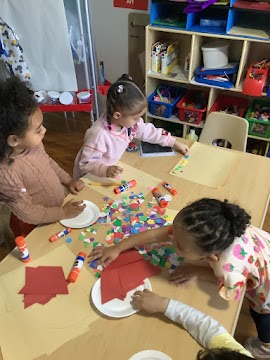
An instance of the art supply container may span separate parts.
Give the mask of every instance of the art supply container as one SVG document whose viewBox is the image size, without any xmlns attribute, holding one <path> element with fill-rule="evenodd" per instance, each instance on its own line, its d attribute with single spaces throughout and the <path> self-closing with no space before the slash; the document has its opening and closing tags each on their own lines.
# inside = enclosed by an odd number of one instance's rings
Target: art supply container
<svg viewBox="0 0 270 360">
<path fill-rule="evenodd" d="M 59 102 L 63 105 L 71 105 L 74 101 L 73 95 L 69 92 L 64 92 L 60 95 L 59 100 Z"/>
<path fill-rule="evenodd" d="M 48 94 L 48 103 L 51 104 L 58 104 L 59 102 L 60 93 L 57 91 L 50 91 L 46 94 Z"/>
<path fill-rule="evenodd" d="M 47 91 L 36 91 L 35 93 L 34 91 L 34 96 L 36 99 L 39 105 L 47 103 L 48 97 L 47 93 L 45 92 Z"/>
<path fill-rule="evenodd" d="M 89 91 L 84 91 L 77 93 L 77 98 L 80 104 L 81 103 L 90 103 L 91 95 Z"/>
<path fill-rule="evenodd" d="M 204 67 L 208 68 L 209 69 L 221 68 L 227 65 L 228 63 L 228 57 L 229 43 L 222 41 L 214 41 L 216 42 L 205 43 L 205 44 L 201 46 L 201 48 L 203 55 L 203 59 Z"/>
</svg>

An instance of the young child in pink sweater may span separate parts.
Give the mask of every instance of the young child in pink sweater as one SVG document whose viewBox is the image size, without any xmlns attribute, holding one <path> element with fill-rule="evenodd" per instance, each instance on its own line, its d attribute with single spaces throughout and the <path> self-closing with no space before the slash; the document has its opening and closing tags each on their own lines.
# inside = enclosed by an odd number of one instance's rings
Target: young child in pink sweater
<svg viewBox="0 0 270 360">
<path fill-rule="evenodd" d="M 83 189 L 84 185 L 81 180 L 74 180 L 48 156 L 42 143 L 46 130 L 43 124 L 43 115 L 37 104 L 32 91 L 23 83 L 14 77 L 0 84 L 0 201 L 6 203 L 12 211 L 10 225 L 15 236 L 26 236 L 36 225 L 54 222 L 66 218 L 73 218 L 80 214 L 85 206 L 78 202 L 69 202 L 62 207 L 65 195 L 63 185 L 67 186 L 72 193 L 76 194 Z"/>
<path fill-rule="evenodd" d="M 78 178 L 88 173 L 101 177 L 109 177 L 113 178 L 123 171 L 121 167 L 114 165 L 120 160 L 128 145 L 134 138 L 147 142 L 164 146 L 168 146 L 186 155 L 189 149 L 188 146 L 178 141 L 168 132 L 161 128 L 156 128 L 152 123 L 144 123 L 142 117 L 147 108 L 147 99 L 139 88 L 128 75 L 123 75 L 109 89 L 107 97 L 107 112 L 100 117 L 86 132 L 83 145 L 78 154 L 75 161 L 74 172 L 74 178 Z"/>
</svg>

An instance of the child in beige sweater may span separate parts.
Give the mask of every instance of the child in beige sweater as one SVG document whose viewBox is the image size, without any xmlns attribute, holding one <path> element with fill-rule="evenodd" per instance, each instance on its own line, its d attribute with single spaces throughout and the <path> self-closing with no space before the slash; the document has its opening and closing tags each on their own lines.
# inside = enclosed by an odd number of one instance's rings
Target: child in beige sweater
<svg viewBox="0 0 270 360">
<path fill-rule="evenodd" d="M 32 91 L 23 83 L 14 77 L 0 84 L 0 184 L 1 202 L 5 202 L 12 211 L 10 225 L 15 236 L 26 236 L 36 225 L 54 222 L 62 219 L 75 217 L 83 211 L 85 206 L 78 202 L 69 202 L 62 207 L 65 195 L 63 185 L 67 186 L 71 193 L 76 194 L 83 189 L 84 185 L 81 180 L 73 180 L 45 151 L 42 141 L 46 131 L 43 125 L 43 115 L 37 104 Z M 21 189 L 17 191 L 14 197 L 14 189 Z"/>
</svg>

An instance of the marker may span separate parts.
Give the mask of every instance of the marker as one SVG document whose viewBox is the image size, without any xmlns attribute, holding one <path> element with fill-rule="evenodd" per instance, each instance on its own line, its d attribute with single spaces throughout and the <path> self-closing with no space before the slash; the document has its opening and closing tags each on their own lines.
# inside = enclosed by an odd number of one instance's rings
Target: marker
<svg viewBox="0 0 270 360">
<path fill-rule="evenodd" d="M 162 195 L 158 188 L 156 186 L 152 191 L 152 193 L 156 199 L 159 204 L 160 207 L 163 208 L 167 207 L 168 203 Z"/>
<path fill-rule="evenodd" d="M 127 183 L 115 188 L 114 190 L 115 194 L 119 194 L 135 186 L 136 186 L 136 180 L 132 180 L 128 182 Z"/>
<path fill-rule="evenodd" d="M 80 271 L 83 265 L 84 261 L 86 257 L 86 254 L 83 252 L 79 252 L 74 263 L 70 272 L 68 276 L 67 281 L 73 283 L 76 281 Z"/>
<path fill-rule="evenodd" d="M 168 190 L 171 194 L 175 196 L 176 194 L 177 196 L 177 192 L 176 189 L 175 189 L 170 185 L 166 182 L 163 182 L 162 184 L 164 188 Z"/>
<path fill-rule="evenodd" d="M 71 232 L 71 228 L 67 228 L 62 231 L 50 237 L 49 240 L 50 242 L 54 242 L 58 240 L 60 238 L 66 235 Z"/>
<path fill-rule="evenodd" d="M 26 245 L 25 238 L 21 236 L 17 237 L 16 236 L 15 242 L 19 251 L 20 251 L 20 257 L 22 262 L 26 263 L 30 261 L 30 257 L 29 252 Z"/>
</svg>

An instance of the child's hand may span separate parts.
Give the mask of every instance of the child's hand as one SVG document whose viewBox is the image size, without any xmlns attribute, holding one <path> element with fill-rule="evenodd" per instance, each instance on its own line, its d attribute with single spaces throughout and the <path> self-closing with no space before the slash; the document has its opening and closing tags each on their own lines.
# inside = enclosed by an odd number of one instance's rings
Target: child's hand
<svg viewBox="0 0 270 360">
<path fill-rule="evenodd" d="M 113 178 L 115 178 L 118 174 L 123 173 L 123 168 L 119 167 L 120 166 L 112 165 L 114 166 L 109 166 L 107 169 L 106 173 L 106 177 Z"/>
<path fill-rule="evenodd" d="M 81 213 L 82 213 L 86 206 L 82 201 L 73 202 L 73 200 L 71 200 L 65 204 L 62 208 L 63 215 L 62 216 L 60 220 L 63 219 L 73 218 L 77 216 Z"/>
<path fill-rule="evenodd" d="M 85 186 L 84 182 L 80 179 L 76 179 L 78 180 L 71 180 L 67 186 L 68 186 L 68 188 L 72 194 L 77 195 Z"/>
<path fill-rule="evenodd" d="M 97 259 L 99 260 L 99 264 L 105 267 L 108 265 L 119 256 L 120 252 L 117 248 L 116 246 L 108 247 L 99 246 L 95 248 L 88 257 L 89 259 L 88 263 L 92 262 L 92 261 Z"/>
<path fill-rule="evenodd" d="M 186 155 L 188 153 L 189 149 L 190 148 L 186 145 L 177 140 L 176 140 L 173 146 L 173 149 L 178 152 L 183 153 L 181 154 Z"/>
<path fill-rule="evenodd" d="M 170 284 L 174 285 L 179 286 L 183 285 L 191 281 L 197 280 L 198 278 L 198 269 L 200 268 L 194 265 L 187 264 L 183 264 L 179 266 L 178 266 L 174 272 L 170 275 L 170 281 L 169 279 Z"/>
<path fill-rule="evenodd" d="M 150 314 L 159 312 L 161 313 L 165 313 L 168 306 L 169 300 L 168 298 L 165 298 L 158 295 L 146 289 L 143 290 L 145 291 L 136 291 L 132 297 L 131 305 L 132 305 L 135 310 L 142 310 Z"/>
</svg>

